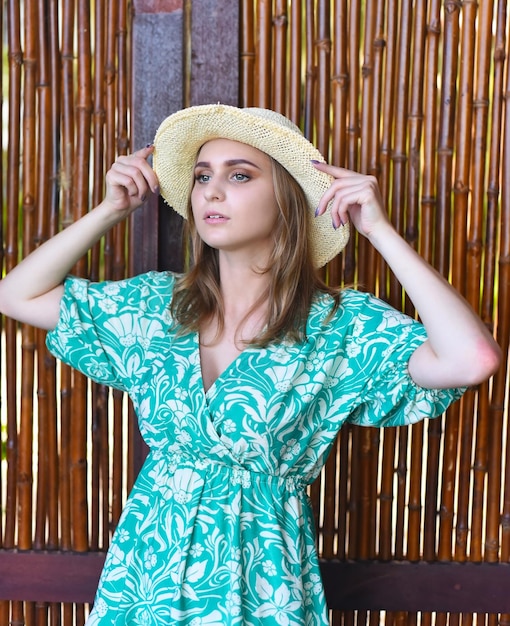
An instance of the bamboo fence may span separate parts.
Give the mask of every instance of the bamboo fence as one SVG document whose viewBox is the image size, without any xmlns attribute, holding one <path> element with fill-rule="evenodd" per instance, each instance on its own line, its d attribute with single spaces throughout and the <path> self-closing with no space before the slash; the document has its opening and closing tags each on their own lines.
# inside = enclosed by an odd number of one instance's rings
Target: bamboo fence
<svg viewBox="0 0 510 626">
<path fill-rule="evenodd" d="M 241 0 L 240 104 L 271 107 L 289 115 L 332 163 L 377 175 L 392 221 L 407 240 L 465 296 L 497 338 L 508 356 L 510 328 L 510 139 L 506 131 L 510 121 L 506 104 L 509 83 L 507 2 L 463 0 L 301 0 Z M 1 17 L 4 34 L 2 136 L 2 268 L 6 272 L 38 244 L 85 213 L 102 197 L 105 172 L 117 154 L 130 150 L 130 17 L 128 0 L 85 2 L 69 0 L 5 1 Z M 442 417 L 410 428 L 343 429 L 321 476 L 310 489 L 317 523 L 320 554 L 325 558 L 510 563 L 510 452 L 508 426 L 508 372 L 506 360 L 493 380 L 469 392 Z M 85 380 L 81 375 L 55 363 L 44 348 L 44 333 L 4 318 L 1 336 L 2 462 L 0 468 L 0 549 L 96 551 L 106 548 L 132 481 L 130 409 L 122 395 Z M 365 241 L 354 236 L 345 252 L 324 271 L 333 284 L 352 284 L 376 293 L 396 307 L 414 315 L 411 304 L 384 263 Z M 330 624 L 458 624 L 510 622 L 510 615 L 333 612 Z M 78 605 L 42 604 L 0 601 L 0 625 L 82 625 L 88 608 Z M 75 269 L 75 273 L 93 278 L 120 278 L 128 274 L 132 251 L 126 248 L 126 225 L 115 228 Z"/>
</svg>

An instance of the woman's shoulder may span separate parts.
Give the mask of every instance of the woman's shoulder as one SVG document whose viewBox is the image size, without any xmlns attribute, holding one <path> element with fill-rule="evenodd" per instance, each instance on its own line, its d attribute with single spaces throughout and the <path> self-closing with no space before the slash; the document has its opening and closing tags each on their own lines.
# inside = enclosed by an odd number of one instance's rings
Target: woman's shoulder
<svg viewBox="0 0 510 626">
<path fill-rule="evenodd" d="M 173 286 L 178 276 L 174 273 L 169 271 L 158 271 L 153 270 L 142 273 L 123 279 L 110 284 L 117 284 L 121 288 L 127 288 L 131 287 L 135 288 L 146 287 L 157 289 L 161 288 L 166 289 Z"/>
<path fill-rule="evenodd" d="M 416 321 L 404 313 L 396 309 L 386 301 L 369 292 L 363 292 L 349 287 L 341 291 L 337 307 L 334 296 L 327 294 L 320 294 L 314 301 L 311 311 L 311 319 L 321 320 L 322 325 L 331 328 L 345 328 L 353 324 L 373 325 L 378 328 L 388 325 L 397 326 L 415 325 Z"/>
<path fill-rule="evenodd" d="M 83 278 L 70 275 L 66 278 L 66 285 L 69 290 L 74 291 L 79 291 L 85 289 L 92 292 L 99 293 L 127 292 L 147 289 L 154 290 L 164 290 L 167 292 L 172 289 L 176 280 L 178 275 L 168 271 L 148 271 L 148 272 L 137 274 L 133 276 L 117 280 L 106 279 L 99 281 L 93 281 L 87 278 Z"/>
<path fill-rule="evenodd" d="M 156 312 L 168 309 L 172 296 L 175 282 L 178 276 L 172 272 L 162 271 L 149 271 L 127 278 L 115 280 L 92 281 L 88 279 L 68 276 L 65 282 L 63 308 L 76 310 L 86 309 L 92 312 L 118 314 L 120 310 L 124 312 L 130 310 L 145 314 L 150 311 Z"/>
<path fill-rule="evenodd" d="M 337 299 L 334 295 L 327 293 L 319 293 L 314 299 L 312 307 L 312 313 L 321 314 L 333 314 L 333 316 L 343 315 L 347 312 L 358 312 L 368 307 L 374 306 L 372 300 L 378 300 L 372 294 L 351 288 L 344 288 L 339 293 Z"/>
</svg>

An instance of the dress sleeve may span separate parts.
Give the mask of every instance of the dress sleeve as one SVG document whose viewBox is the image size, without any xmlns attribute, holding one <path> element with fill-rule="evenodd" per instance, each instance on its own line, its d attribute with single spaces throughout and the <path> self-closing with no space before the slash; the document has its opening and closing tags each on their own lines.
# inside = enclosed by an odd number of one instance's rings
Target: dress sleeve
<svg viewBox="0 0 510 626">
<path fill-rule="evenodd" d="M 421 323 L 394 309 L 386 303 L 372 296 L 365 296 L 365 305 L 355 319 L 349 341 L 352 345 L 347 347 L 355 357 L 352 361 L 356 374 L 364 379 L 359 405 L 354 409 L 349 418 L 350 423 L 365 426 L 393 426 L 411 424 L 426 418 L 435 418 L 444 412 L 450 404 L 462 396 L 466 388 L 444 389 L 431 389 L 418 386 L 409 374 L 408 365 L 411 355 L 427 338 L 426 330 Z"/>
<path fill-rule="evenodd" d="M 46 344 L 51 354 L 96 382 L 122 390 L 127 392 L 148 367 L 148 355 L 155 350 L 154 344 L 166 336 L 170 320 L 168 311 L 174 279 L 171 275 L 153 272 L 125 280 L 94 283 L 82 278 L 69 277 L 65 280 L 59 320 L 56 327 L 47 334 Z"/>
</svg>

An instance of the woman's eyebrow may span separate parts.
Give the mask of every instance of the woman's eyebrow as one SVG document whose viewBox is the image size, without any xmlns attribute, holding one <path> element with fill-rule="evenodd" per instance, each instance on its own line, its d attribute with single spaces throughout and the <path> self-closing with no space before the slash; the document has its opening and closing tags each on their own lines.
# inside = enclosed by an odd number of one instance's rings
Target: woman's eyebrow
<svg viewBox="0 0 510 626">
<path fill-rule="evenodd" d="M 225 165 L 229 167 L 241 165 L 248 165 L 260 170 L 262 169 L 259 166 L 252 162 L 248 160 L 244 159 L 233 159 L 225 161 Z M 199 161 L 195 164 L 195 168 L 200 167 L 206 168 L 210 167 L 210 162 Z"/>
</svg>

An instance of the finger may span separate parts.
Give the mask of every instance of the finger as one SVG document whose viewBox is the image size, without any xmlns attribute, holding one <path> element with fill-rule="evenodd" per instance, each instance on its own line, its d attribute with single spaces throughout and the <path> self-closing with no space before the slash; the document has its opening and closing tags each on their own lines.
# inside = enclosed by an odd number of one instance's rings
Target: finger
<svg viewBox="0 0 510 626">
<path fill-rule="evenodd" d="M 362 204 L 374 198 L 374 192 L 371 186 L 370 182 L 366 176 L 344 170 L 344 174 L 339 178 L 335 179 L 328 190 L 324 193 L 319 203 L 317 215 L 323 214 L 326 210 L 329 204 L 332 203 L 331 209 L 345 214 L 346 207 L 350 204 Z M 349 201 L 343 202 L 349 196 Z"/>
<path fill-rule="evenodd" d="M 345 168 L 331 165 L 325 162 L 315 160 L 310 161 L 316 169 L 324 172 L 336 178 L 345 174 L 349 174 L 349 173 L 353 174 L 357 173 Z"/>
<path fill-rule="evenodd" d="M 154 150 L 154 146 L 151 144 L 147 144 L 147 146 L 136 151 L 131 154 L 118 157 L 114 165 L 121 164 L 130 167 L 130 166 L 138 168 L 145 179 L 148 186 L 155 193 L 159 193 L 159 181 L 152 167 L 147 160 Z M 135 173 L 135 177 L 138 178 L 138 177 Z"/>
<path fill-rule="evenodd" d="M 141 185 L 136 182 L 130 172 L 124 172 L 120 167 L 114 167 L 107 175 L 107 190 L 111 193 L 115 193 L 119 190 L 131 197 L 138 197 L 142 198 L 145 194 L 148 188 L 146 184 Z"/>
<path fill-rule="evenodd" d="M 145 159 L 134 154 L 127 156 L 120 156 L 113 165 L 110 172 L 109 183 L 116 184 L 125 187 L 130 196 L 143 196 L 149 189 L 155 192 L 159 191 L 157 176 Z"/>
</svg>

